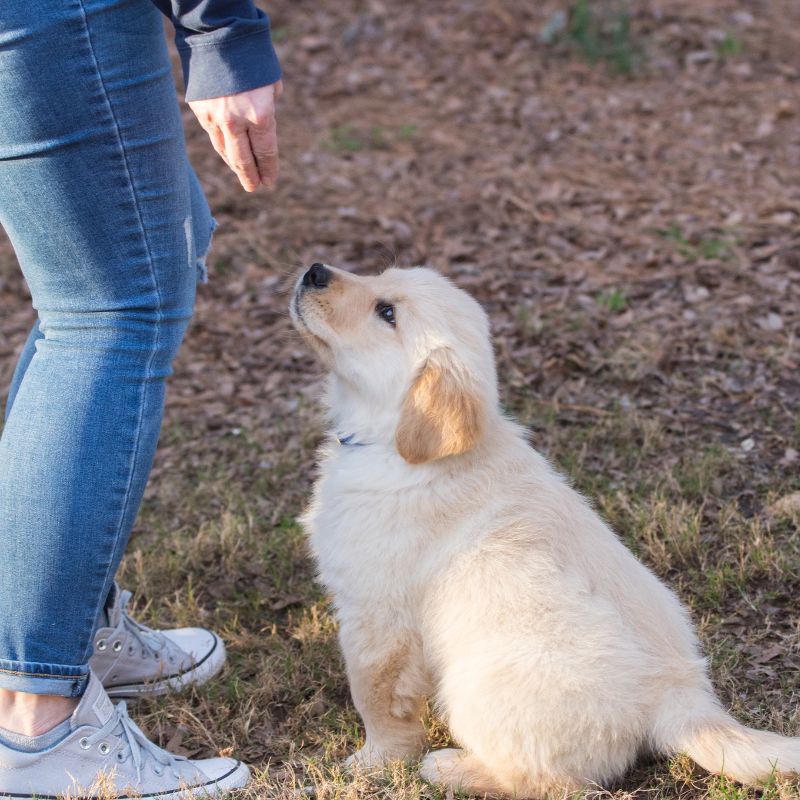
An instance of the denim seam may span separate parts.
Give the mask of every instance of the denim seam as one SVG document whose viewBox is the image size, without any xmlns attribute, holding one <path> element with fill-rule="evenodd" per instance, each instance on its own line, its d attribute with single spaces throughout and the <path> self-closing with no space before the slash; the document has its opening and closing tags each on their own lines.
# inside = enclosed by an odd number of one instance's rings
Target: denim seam
<svg viewBox="0 0 800 800">
<path fill-rule="evenodd" d="M 93 42 L 84 0 L 79 0 L 86 38 L 105 101 L 114 126 L 117 142 L 122 159 L 147 258 L 154 290 L 157 300 L 157 323 L 153 347 L 145 369 L 145 376 L 140 397 L 140 405 L 135 436 L 133 454 L 126 488 L 116 532 L 115 544 L 118 541 L 128 507 L 135 469 L 136 458 L 141 444 L 141 434 L 144 411 L 152 366 L 160 341 L 160 324 L 163 320 L 163 301 L 155 274 L 152 252 L 142 217 L 140 205 L 130 167 L 128 156 L 124 145 L 118 120 L 103 75 Z M 94 626 L 108 597 L 101 596 L 90 622 L 94 632 Z M 112 555 L 104 580 L 104 585 L 110 581 L 113 562 L 113 548 Z"/>
<path fill-rule="evenodd" d="M 10 675 L 21 677 L 42 678 L 74 681 L 84 679 L 86 675 L 60 675 L 52 673 L 22 671 L 0 668 L 0 673 Z"/>
</svg>

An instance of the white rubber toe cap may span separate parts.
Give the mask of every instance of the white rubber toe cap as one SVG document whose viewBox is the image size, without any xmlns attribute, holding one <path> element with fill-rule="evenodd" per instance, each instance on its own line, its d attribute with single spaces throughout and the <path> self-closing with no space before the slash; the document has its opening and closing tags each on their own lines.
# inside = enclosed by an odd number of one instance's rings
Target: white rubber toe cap
<svg viewBox="0 0 800 800">
<path fill-rule="evenodd" d="M 190 654 L 196 664 L 200 663 L 221 644 L 221 640 L 210 630 L 199 628 L 181 628 L 162 631 L 163 635 L 169 639 L 183 651 Z"/>
<path fill-rule="evenodd" d="M 233 759 L 221 757 L 201 760 L 193 762 L 210 780 L 216 782 L 215 788 L 222 790 L 228 790 L 246 787 L 250 781 L 250 771 L 246 765 Z"/>
<path fill-rule="evenodd" d="M 168 638 L 182 650 L 190 655 L 194 667 L 178 681 L 182 686 L 191 683 L 202 685 L 219 672 L 226 660 L 226 651 L 223 641 L 215 634 L 209 630 L 197 628 L 185 628 L 163 631 L 164 636 Z"/>
</svg>

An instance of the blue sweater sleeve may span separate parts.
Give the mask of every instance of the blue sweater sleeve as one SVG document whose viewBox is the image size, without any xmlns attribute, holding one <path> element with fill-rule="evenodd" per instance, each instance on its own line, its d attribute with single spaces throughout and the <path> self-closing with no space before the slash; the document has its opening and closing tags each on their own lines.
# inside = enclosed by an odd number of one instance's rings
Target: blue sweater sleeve
<svg viewBox="0 0 800 800">
<path fill-rule="evenodd" d="M 205 99 L 238 93 L 276 82 L 281 76 L 281 69 L 271 40 L 269 20 L 266 14 L 255 6 L 252 0 L 152 0 L 159 10 L 171 19 L 175 27 L 175 39 L 183 70 L 187 100 Z"/>
</svg>

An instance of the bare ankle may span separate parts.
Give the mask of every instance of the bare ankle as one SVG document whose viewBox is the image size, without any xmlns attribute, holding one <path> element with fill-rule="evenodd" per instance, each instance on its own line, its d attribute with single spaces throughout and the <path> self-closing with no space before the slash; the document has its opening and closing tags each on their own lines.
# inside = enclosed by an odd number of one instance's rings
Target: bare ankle
<svg viewBox="0 0 800 800">
<path fill-rule="evenodd" d="M 0 727 L 25 736 L 39 736 L 47 732 L 68 718 L 78 705 L 79 699 L 48 695 L 39 695 L 0 689 Z"/>
</svg>

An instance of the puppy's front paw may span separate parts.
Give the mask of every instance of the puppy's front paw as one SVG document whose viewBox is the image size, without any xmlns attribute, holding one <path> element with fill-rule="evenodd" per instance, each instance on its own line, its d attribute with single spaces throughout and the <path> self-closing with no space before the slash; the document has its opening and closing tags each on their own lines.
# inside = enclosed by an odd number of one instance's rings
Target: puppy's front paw
<svg viewBox="0 0 800 800">
<path fill-rule="evenodd" d="M 457 778 L 459 778 L 459 767 L 463 759 L 464 751 L 456 748 L 447 748 L 430 752 L 422 761 L 420 767 L 420 776 L 429 783 L 450 785 L 454 783 L 458 784 Z"/>
<path fill-rule="evenodd" d="M 345 764 L 348 769 L 374 770 L 383 767 L 388 760 L 390 760 L 390 756 L 380 749 L 368 743 L 347 758 Z"/>
</svg>

